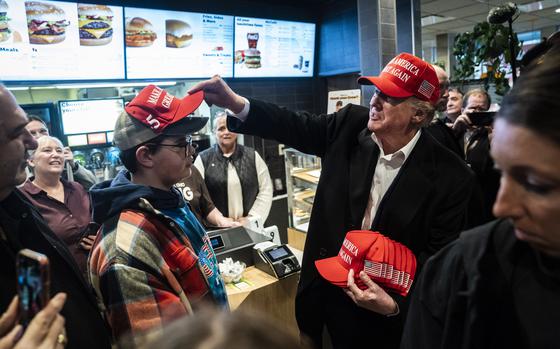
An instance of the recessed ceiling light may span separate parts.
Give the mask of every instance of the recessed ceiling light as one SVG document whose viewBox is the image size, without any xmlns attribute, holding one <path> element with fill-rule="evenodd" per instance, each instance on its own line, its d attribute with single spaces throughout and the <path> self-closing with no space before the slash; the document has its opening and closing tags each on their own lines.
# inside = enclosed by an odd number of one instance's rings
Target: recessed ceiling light
<svg viewBox="0 0 560 349">
<path fill-rule="evenodd" d="M 430 15 L 421 18 L 421 26 L 423 27 L 432 25 L 456 19 L 455 17 L 445 17 L 441 15 Z"/>
<path fill-rule="evenodd" d="M 560 13 L 560 8 L 558 8 L 554 11 L 557 13 Z"/>
<path fill-rule="evenodd" d="M 519 10 L 526 13 L 543 10 L 546 9 L 560 5 L 560 0 L 543 0 L 539 1 L 535 1 L 530 3 L 528 3 L 522 5 L 518 5 Z"/>
</svg>

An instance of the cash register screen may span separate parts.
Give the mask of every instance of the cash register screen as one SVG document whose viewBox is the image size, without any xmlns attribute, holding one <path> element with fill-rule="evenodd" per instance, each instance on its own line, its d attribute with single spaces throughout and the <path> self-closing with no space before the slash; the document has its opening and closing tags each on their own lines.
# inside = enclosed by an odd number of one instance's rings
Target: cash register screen
<svg viewBox="0 0 560 349">
<path fill-rule="evenodd" d="M 213 249 L 216 250 L 218 250 L 224 247 L 225 245 L 223 239 L 221 235 L 217 235 L 209 238 Z"/>
<path fill-rule="evenodd" d="M 267 251 L 266 252 L 271 260 L 272 261 L 276 261 L 288 255 L 288 252 L 285 247 L 279 247 L 273 250 Z"/>
</svg>

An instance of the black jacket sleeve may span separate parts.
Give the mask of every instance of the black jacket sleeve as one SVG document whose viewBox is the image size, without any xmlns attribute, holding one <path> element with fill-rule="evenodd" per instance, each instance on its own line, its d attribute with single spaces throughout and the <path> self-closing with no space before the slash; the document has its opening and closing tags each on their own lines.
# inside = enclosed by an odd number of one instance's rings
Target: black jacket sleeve
<svg viewBox="0 0 560 349">
<path fill-rule="evenodd" d="M 342 125 L 346 123 L 344 128 L 348 130 L 348 121 L 356 125 L 355 135 L 366 126 L 366 118 L 362 117 L 349 118 L 356 110 L 360 110 L 360 115 L 364 114 L 364 108 L 367 117 L 367 108 L 350 104 L 336 113 L 317 115 L 306 112 L 294 112 L 276 105 L 253 99 L 250 99 L 250 110 L 246 120 L 242 122 L 234 117 L 228 117 L 227 124 L 229 129 L 236 132 L 275 140 L 308 154 L 312 154 L 320 157 L 324 156 L 328 148 L 342 129 Z"/>
<path fill-rule="evenodd" d="M 435 348 L 450 347 L 443 341 L 450 336 L 444 332 L 451 330 L 445 323 L 451 322 L 447 317 L 454 315 L 447 310 L 461 308 L 457 303 L 466 301 L 457 291 L 465 286 L 466 278 L 461 253 L 457 240 L 443 249 L 427 261 L 413 292 L 407 316 L 400 349 Z"/>
</svg>

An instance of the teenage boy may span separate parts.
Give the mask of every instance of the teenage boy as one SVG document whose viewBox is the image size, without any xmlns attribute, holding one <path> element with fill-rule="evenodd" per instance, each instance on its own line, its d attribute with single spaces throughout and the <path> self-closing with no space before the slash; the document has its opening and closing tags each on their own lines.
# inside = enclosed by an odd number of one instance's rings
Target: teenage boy
<svg viewBox="0 0 560 349">
<path fill-rule="evenodd" d="M 98 296 L 102 301 L 115 339 L 131 332 L 132 336 L 149 329 L 157 329 L 177 318 L 194 312 L 203 304 L 211 304 L 227 309 L 228 305 L 224 284 L 220 276 L 215 255 L 205 231 L 183 199 L 181 193 L 173 186 L 181 179 L 190 175 L 194 151 L 191 142 L 190 134 L 199 130 L 206 124 L 208 118 L 190 116 L 203 101 L 203 93 L 195 93 L 180 100 L 160 88 L 150 85 L 144 89 L 128 104 L 116 123 L 114 134 L 114 143 L 121 151 L 120 156 L 126 170 L 121 171 L 115 179 L 98 184 L 91 190 L 94 220 L 102 225 L 90 257 L 89 273 L 92 284 Z"/>
</svg>

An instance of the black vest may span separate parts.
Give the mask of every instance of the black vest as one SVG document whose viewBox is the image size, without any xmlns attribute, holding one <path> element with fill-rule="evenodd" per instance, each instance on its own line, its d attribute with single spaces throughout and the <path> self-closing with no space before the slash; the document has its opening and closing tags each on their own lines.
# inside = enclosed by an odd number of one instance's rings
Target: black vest
<svg viewBox="0 0 560 349">
<path fill-rule="evenodd" d="M 205 182 L 211 197 L 215 205 L 225 216 L 229 215 L 227 184 L 227 170 L 229 161 L 233 164 L 241 183 L 242 191 L 243 217 L 247 216 L 256 198 L 259 191 L 258 179 L 255 162 L 255 150 L 244 146 L 237 144 L 234 152 L 229 158 L 224 156 L 217 143 L 214 146 L 200 153 L 201 159 L 204 165 L 204 174 Z"/>
</svg>

